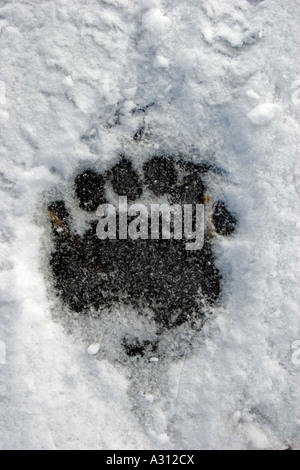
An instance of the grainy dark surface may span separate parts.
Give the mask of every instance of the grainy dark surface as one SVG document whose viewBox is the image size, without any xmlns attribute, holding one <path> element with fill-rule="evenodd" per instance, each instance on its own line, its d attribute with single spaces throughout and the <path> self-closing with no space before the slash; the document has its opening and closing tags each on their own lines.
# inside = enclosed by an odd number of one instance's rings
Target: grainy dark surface
<svg viewBox="0 0 300 470">
<path fill-rule="evenodd" d="M 236 228 L 237 220 L 228 210 L 223 201 L 219 201 L 216 205 L 214 212 L 214 222 L 217 233 L 223 236 L 227 236 L 232 234 Z"/>
<path fill-rule="evenodd" d="M 170 157 L 162 157 L 156 156 L 144 164 L 144 178 L 146 186 L 152 191 L 155 195 L 160 196 L 171 192 L 177 180 L 177 171 L 174 163 L 174 159 Z"/>
<path fill-rule="evenodd" d="M 77 176 L 75 182 L 75 189 L 79 202 L 79 206 L 84 210 L 91 212 L 95 211 L 99 205 L 104 204 L 106 201 L 104 193 L 105 178 L 101 175 L 90 169 L 88 169 L 83 173 Z"/>
<path fill-rule="evenodd" d="M 139 198 L 142 193 L 142 184 L 139 177 L 138 173 L 133 169 L 132 162 L 124 157 L 122 157 L 119 163 L 114 166 L 111 171 L 111 182 L 114 190 L 117 195 L 122 196 L 127 196 L 130 201 L 134 201 L 135 199 Z"/>
</svg>

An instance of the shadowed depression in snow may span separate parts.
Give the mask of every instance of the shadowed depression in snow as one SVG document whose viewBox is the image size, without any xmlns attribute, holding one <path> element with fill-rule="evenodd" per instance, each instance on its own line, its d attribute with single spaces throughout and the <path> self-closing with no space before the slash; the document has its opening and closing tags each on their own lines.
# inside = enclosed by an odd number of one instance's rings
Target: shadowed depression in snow
<svg viewBox="0 0 300 470">
<path fill-rule="evenodd" d="M 101 316 L 101 311 L 119 303 L 129 304 L 135 308 L 148 308 L 153 311 L 155 322 L 161 330 L 173 328 L 202 316 L 204 303 L 211 306 L 217 303 L 221 294 L 221 275 L 215 264 L 212 239 L 212 234 L 206 231 L 203 248 L 199 251 L 186 251 L 186 240 L 174 238 L 154 240 L 133 239 L 121 240 L 117 235 L 115 240 L 100 240 L 97 236 L 97 223 L 96 211 L 99 206 L 108 202 L 106 184 L 110 183 L 116 196 L 127 196 L 129 201 L 138 201 L 145 192 L 150 203 L 156 198 L 162 198 L 170 204 L 204 204 L 207 192 L 203 177 L 206 173 L 217 169 L 208 165 L 199 165 L 180 159 L 162 156 L 154 156 L 144 164 L 143 169 L 140 175 L 128 158 L 121 157 L 118 163 L 103 175 L 90 168 L 79 174 L 75 179 L 73 191 L 79 207 L 91 215 L 90 228 L 82 237 L 71 234 L 71 214 L 63 200 L 53 202 L 49 206 L 49 212 L 51 217 L 54 245 L 50 260 L 56 292 L 70 309 L 77 312 L 87 313 L 91 308 Z M 219 201 L 215 204 L 213 217 L 216 234 L 229 235 L 235 230 L 236 219 L 227 209 L 224 203 Z M 131 345 L 124 337 L 124 346 L 129 356 L 142 355 L 145 349 L 155 350 L 154 344 L 140 344 L 138 337 Z M 128 224 L 134 218 L 128 216 Z"/>
</svg>

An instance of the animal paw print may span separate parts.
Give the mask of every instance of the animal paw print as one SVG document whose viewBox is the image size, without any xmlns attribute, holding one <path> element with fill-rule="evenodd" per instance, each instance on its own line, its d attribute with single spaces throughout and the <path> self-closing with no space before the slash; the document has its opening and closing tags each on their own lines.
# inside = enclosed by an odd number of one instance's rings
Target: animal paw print
<svg viewBox="0 0 300 470">
<path fill-rule="evenodd" d="M 228 211 L 224 202 L 218 201 L 212 206 L 206 183 L 206 175 L 220 171 L 211 165 L 189 162 L 182 158 L 154 156 L 145 163 L 139 172 L 130 159 L 123 157 L 107 172 L 100 174 L 92 168 L 87 169 L 76 177 L 73 187 L 73 196 L 82 212 L 86 214 L 90 227 L 82 236 L 74 233 L 71 213 L 64 200 L 52 202 L 48 207 L 52 226 L 54 244 L 50 259 L 55 289 L 62 300 L 71 310 L 84 315 L 92 309 L 100 318 L 103 311 L 120 304 L 129 305 L 136 309 L 151 311 L 160 334 L 202 317 L 204 313 L 203 305 L 213 306 L 219 301 L 221 294 L 221 275 L 215 264 L 213 245 L 214 236 L 230 236 L 234 231 L 238 220 Z M 208 223 L 205 232 L 203 249 L 199 250 L 186 250 L 187 240 L 173 237 L 154 239 L 133 238 L 119 239 L 119 212 L 116 206 L 116 239 L 99 239 L 97 228 L 99 221 L 96 210 L 102 205 L 112 203 L 118 197 L 127 197 L 129 203 L 160 204 L 205 205 Z M 123 337 L 122 345 L 129 357 L 156 353 L 159 342 Z M 128 215 L 128 225 L 134 219 Z M 151 233 L 151 219 L 148 224 Z M 193 226 L 196 221 L 193 215 Z"/>
</svg>

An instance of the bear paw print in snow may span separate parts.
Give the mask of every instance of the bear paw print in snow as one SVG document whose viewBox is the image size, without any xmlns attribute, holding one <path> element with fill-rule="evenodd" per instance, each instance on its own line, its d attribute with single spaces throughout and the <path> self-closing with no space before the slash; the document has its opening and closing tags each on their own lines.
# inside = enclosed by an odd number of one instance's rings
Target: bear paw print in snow
<svg viewBox="0 0 300 470">
<path fill-rule="evenodd" d="M 102 174 L 90 167 L 76 176 L 73 188 L 73 197 L 90 227 L 81 236 L 74 231 L 71 211 L 63 199 L 49 204 L 49 212 L 52 225 L 54 248 L 51 253 L 50 262 L 56 291 L 64 303 L 74 312 L 86 314 L 92 310 L 101 318 L 102 312 L 118 305 L 130 305 L 134 310 L 152 312 L 152 322 L 159 332 L 157 339 L 165 332 L 175 329 L 183 324 L 190 324 L 202 318 L 206 307 L 215 305 L 221 296 L 221 275 L 215 264 L 213 249 L 215 236 L 229 236 L 235 229 L 237 220 L 228 210 L 223 202 L 212 203 L 205 183 L 206 175 L 219 171 L 215 167 L 205 164 L 195 164 L 184 159 L 161 156 L 154 156 L 145 163 L 139 172 L 130 160 L 123 157 L 110 169 Z M 129 357 L 157 353 L 159 341 L 147 341 L 130 335 L 122 338 L 122 346 Z"/>
</svg>

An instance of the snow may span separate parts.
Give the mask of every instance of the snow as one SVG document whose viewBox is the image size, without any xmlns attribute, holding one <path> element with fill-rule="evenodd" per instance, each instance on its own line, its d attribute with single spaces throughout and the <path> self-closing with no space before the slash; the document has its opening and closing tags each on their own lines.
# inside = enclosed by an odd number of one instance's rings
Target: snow
<svg viewBox="0 0 300 470">
<path fill-rule="evenodd" d="M 94 356 L 92 355 L 97 355 L 100 350 L 101 345 L 99 344 L 101 343 L 94 343 L 89 346 L 87 350 L 88 354 Z"/>
<path fill-rule="evenodd" d="M 252 122 L 257 125 L 263 125 L 267 124 L 271 121 L 279 114 L 280 110 L 281 109 L 279 105 L 272 103 L 267 103 L 260 105 L 251 110 L 247 115 Z"/>
<path fill-rule="evenodd" d="M 250 98 L 254 100 L 259 100 L 259 96 L 254 90 L 250 89 L 251 90 L 247 90 L 246 95 Z"/>
<path fill-rule="evenodd" d="M 154 60 L 153 63 L 154 67 L 159 68 L 168 68 L 169 66 L 169 60 L 165 58 L 165 57 L 161 55 L 157 55 Z"/>
<path fill-rule="evenodd" d="M 269 449 L 300 448 L 299 359 L 300 322 L 299 307 L 299 220 L 300 68 L 298 64 L 300 11 L 299 0 L 266 0 L 262 1 L 136 0 L 48 0 L 16 2 L 0 1 L 1 64 L 0 79 L 0 210 L 1 216 L 0 239 L 0 449 Z M 125 326 L 123 312 L 115 312 L 113 332 L 108 318 L 103 338 L 81 319 L 69 325 L 61 320 L 61 308 L 49 289 L 46 254 L 51 244 L 42 203 L 48 191 L 64 193 L 79 167 L 90 161 L 103 171 L 123 151 L 139 164 L 159 150 L 172 154 L 182 153 L 197 161 L 204 157 L 228 170 L 228 180 L 213 185 L 215 193 L 224 192 L 229 207 L 239 216 L 239 228 L 233 239 L 217 240 L 218 265 L 224 275 L 225 299 L 195 341 L 193 353 L 176 360 L 172 359 L 144 364 L 119 364 L 116 337 L 135 325 L 134 315 Z M 146 137 L 138 144 L 131 139 L 142 123 L 147 127 Z M 147 106 L 146 113 L 132 113 L 133 109 Z"/>
<path fill-rule="evenodd" d="M 300 365 L 300 341 L 298 340 L 296 341 L 294 341 L 292 345 L 292 349 L 297 350 L 293 353 L 292 360 L 294 365 Z"/>
<path fill-rule="evenodd" d="M 150 357 L 150 362 L 155 363 L 159 362 L 159 358 L 153 357 L 151 359 Z"/>
<path fill-rule="evenodd" d="M 6 363 L 6 346 L 4 342 L 2 341 L 0 341 L 0 363 L 1 365 L 5 365 Z"/>
<path fill-rule="evenodd" d="M 0 81 L 0 104 L 1 106 L 5 106 L 6 102 L 6 86 L 4 82 L 2 81 Z"/>
<path fill-rule="evenodd" d="M 293 104 L 295 107 L 299 107 L 300 103 L 299 91 L 300 85 L 300 80 L 296 80 L 292 85 L 293 90 L 296 90 L 293 92 L 292 99 Z"/>
</svg>

